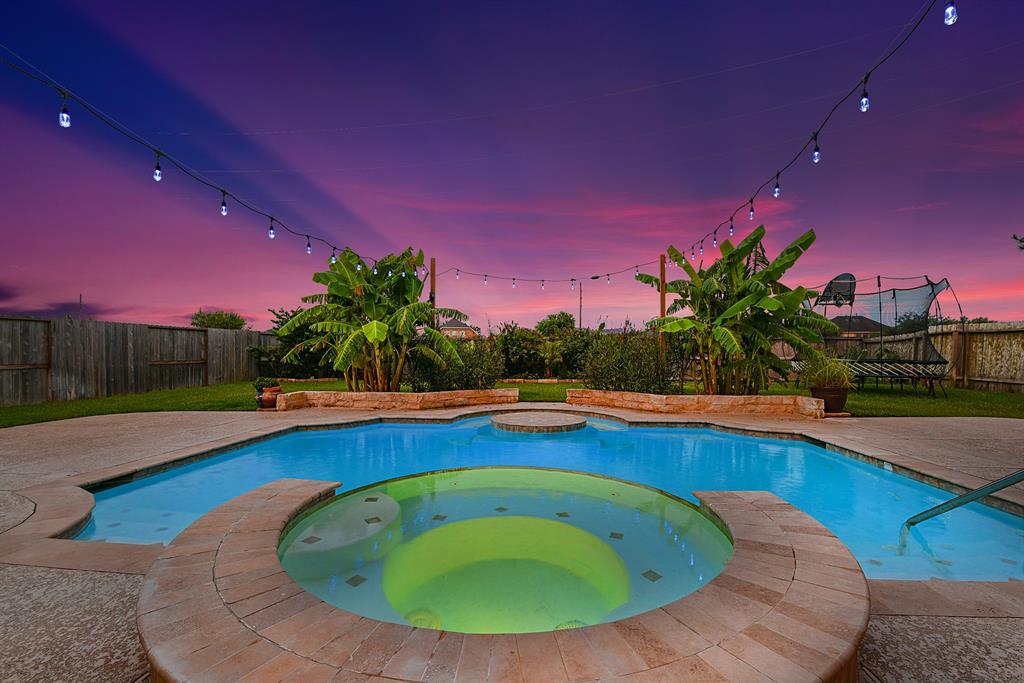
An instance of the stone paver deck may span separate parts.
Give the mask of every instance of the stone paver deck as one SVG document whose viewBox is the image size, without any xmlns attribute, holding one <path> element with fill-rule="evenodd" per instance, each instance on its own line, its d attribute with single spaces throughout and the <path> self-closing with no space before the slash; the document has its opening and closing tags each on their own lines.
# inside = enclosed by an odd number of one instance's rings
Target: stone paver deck
<svg viewBox="0 0 1024 683">
<path fill-rule="evenodd" d="M 303 425 L 318 426 L 410 417 L 445 420 L 467 412 L 495 412 L 511 407 L 476 408 L 397 413 L 311 409 L 284 413 L 178 412 L 97 416 L 0 430 L 0 566 L 6 586 L 51 582 L 52 590 L 4 592 L 4 612 L 0 620 L 0 670 L 17 680 L 134 681 L 146 672 L 127 664 L 118 678 L 95 654 L 99 650 L 122 662 L 143 662 L 138 645 L 105 627 L 30 630 L 18 622 L 31 612 L 38 623 L 66 623 L 65 587 L 73 584 L 76 612 L 101 624 L 117 618 L 117 605 L 91 577 L 114 571 L 129 579 L 118 584 L 127 595 L 134 590 L 130 574 L 141 574 L 162 549 L 121 544 L 99 544 L 51 539 L 32 550 L 23 532 L 39 537 L 28 525 L 37 505 L 27 488 L 56 484 L 81 506 L 78 484 L 130 473 Z M 616 409 L 570 407 L 558 404 L 516 404 L 514 410 L 561 410 L 615 418 L 635 424 L 680 424 L 810 438 L 828 447 L 929 480 L 952 491 L 979 486 L 1024 467 L 1024 421 L 1005 418 L 856 418 L 816 420 L 690 415 L 659 415 Z M 1010 617 L 992 617 L 970 608 L 978 599 L 969 586 L 944 582 L 908 582 L 962 586 L 969 595 L 939 602 L 935 612 L 920 613 L 912 598 L 900 604 L 902 589 L 871 601 L 873 614 L 864 646 L 862 681 L 892 681 L 902 662 L 913 661 L 917 671 L 932 665 L 931 676 L 915 675 L 904 680 L 938 680 L 941 672 L 958 670 L 940 631 L 921 639 L 922 623 L 960 633 L 965 622 L 973 621 L 973 637 L 990 640 L 993 648 L 1019 647 L 1024 625 L 1024 608 L 1009 600 Z M 1024 662 L 1016 656 L 987 671 L 985 659 L 959 681 L 1024 680 Z M 50 520 L 39 518 L 48 534 L 76 522 L 75 510 L 50 508 Z M 1024 506 L 1024 484 L 1002 491 L 998 501 L 1017 512 Z M 44 669 L 39 657 L 64 670 Z M 996 589 L 981 586 L 982 595 Z M 68 568 L 39 571 L 38 567 Z M 873 596 L 879 582 L 871 581 Z M 32 672 L 50 671 L 45 677 Z"/>
<path fill-rule="evenodd" d="M 841 542 L 809 516 L 768 492 L 699 492 L 703 504 L 727 524 L 735 541 L 734 554 L 721 574 L 697 591 L 664 606 L 620 621 L 555 632 L 505 635 L 465 635 L 377 621 L 331 606 L 298 586 L 283 570 L 278 559 L 278 538 L 289 520 L 310 504 L 333 494 L 339 483 L 282 479 L 254 490 L 216 508 L 182 532 L 153 565 L 145 579 L 139 604 L 139 629 L 156 681 L 277 681 L 289 675 L 297 680 L 352 680 L 553 683 L 581 681 L 700 681 L 711 683 L 766 681 L 845 683 L 856 681 L 856 653 L 868 619 L 868 588 L 857 562 Z"/>
</svg>

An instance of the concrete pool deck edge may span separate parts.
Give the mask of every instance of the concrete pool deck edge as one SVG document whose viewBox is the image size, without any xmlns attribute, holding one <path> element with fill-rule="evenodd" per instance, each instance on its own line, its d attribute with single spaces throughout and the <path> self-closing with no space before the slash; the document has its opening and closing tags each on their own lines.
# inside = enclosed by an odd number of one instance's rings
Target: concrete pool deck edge
<svg viewBox="0 0 1024 683">
<path fill-rule="evenodd" d="M 155 680 L 212 679 L 278 680 L 283 676 L 380 676 L 401 681 L 429 680 L 438 671 L 455 680 L 479 680 L 473 672 L 501 667 L 523 681 L 632 680 L 650 677 L 709 681 L 764 680 L 855 682 L 857 649 L 868 621 L 868 588 L 858 564 L 842 543 L 807 515 L 768 492 L 699 492 L 702 504 L 725 521 L 735 541 L 734 555 L 724 570 L 701 589 L 667 605 L 624 620 L 566 631 L 511 635 L 466 635 L 374 621 L 328 605 L 295 584 L 279 565 L 277 545 L 290 519 L 333 493 L 338 483 L 283 479 L 251 491 L 205 514 L 171 543 L 146 575 L 139 602 L 138 625 Z"/>
</svg>

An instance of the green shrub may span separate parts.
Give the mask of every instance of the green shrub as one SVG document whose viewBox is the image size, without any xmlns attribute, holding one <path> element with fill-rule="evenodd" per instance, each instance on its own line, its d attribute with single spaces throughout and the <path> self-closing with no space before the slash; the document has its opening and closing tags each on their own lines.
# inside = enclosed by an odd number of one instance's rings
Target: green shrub
<svg viewBox="0 0 1024 683">
<path fill-rule="evenodd" d="M 583 376 L 586 387 L 592 389 L 666 394 L 678 392 L 678 386 L 673 389 L 669 370 L 661 361 L 657 334 L 635 331 L 617 335 L 602 335 L 595 339 L 586 358 Z"/>
<path fill-rule="evenodd" d="M 235 312 L 227 311 L 204 311 L 200 309 L 191 316 L 191 326 L 198 328 L 206 328 L 239 330 L 246 327 L 246 322 L 244 318 Z"/>
<path fill-rule="evenodd" d="M 500 324 L 499 332 L 495 337 L 496 344 L 501 353 L 503 359 L 506 375 L 515 378 L 539 378 L 545 375 L 545 362 L 540 350 L 544 338 L 533 329 L 521 327 L 514 322 Z"/>
<path fill-rule="evenodd" d="M 494 340 L 485 338 L 457 342 L 457 350 L 463 364 L 458 366 L 451 364 L 442 367 L 420 355 L 412 355 L 406 367 L 405 379 L 412 387 L 413 391 L 436 391 L 482 389 L 490 389 L 504 375 L 505 368 L 501 352 Z"/>
<path fill-rule="evenodd" d="M 815 388 L 825 388 L 848 389 L 853 386 L 852 374 L 847 362 L 840 358 L 823 354 L 820 354 L 803 362 L 799 375 L 799 380 L 809 386 Z"/>
</svg>

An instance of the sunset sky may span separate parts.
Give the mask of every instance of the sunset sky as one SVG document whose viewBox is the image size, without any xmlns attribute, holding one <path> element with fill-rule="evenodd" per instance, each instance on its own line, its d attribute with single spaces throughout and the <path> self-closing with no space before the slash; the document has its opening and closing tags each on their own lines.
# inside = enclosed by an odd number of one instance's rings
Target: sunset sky
<svg viewBox="0 0 1024 683">
<path fill-rule="evenodd" d="M 800 147 L 831 106 L 895 40 L 921 6 L 920 0 L 765 2 L 268 2 L 38 2 L 0 6 L 0 42 L 137 133 L 295 226 L 372 256 L 414 245 L 437 259 L 438 267 L 525 278 L 585 278 L 654 260 L 671 243 L 682 249 L 723 219 Z M 870 79 L 871 110 L 863 115 L 851 99 L 821 136 L 822 162 L 800 162 L 782 176 L 782 199 L 762 193 L 756 205 L 770 255 L 810 227 L 818 241 L 788 277 L 789 284 L 817 285 L 838 274 L 948 277 L 969 316 L 1024 320 L 1024 256 L 1009 235 L 1024 232 L 1024 3 L 960 2 L 960 21 L 946 28 L 940 3 L 903 50 Z M 77 315 L 80 293 L 86 315 L 99 319 L 184 325 L 197 307 L 236 309 L 260 329 L 268 324 L 267 308 L 296 307 L 329 254 L 321 245 L 308 257 L 301 238 L 266 239 L 266 221 L 235 206 L 226 218 L 219 215 L 220 196 L 165 165 L 163 182 L 152 181 L 153 156 L 73 106 L 70 130 L 56 125 L 61 100 L 53 91 L 0 65 L 0 312 L 34 316 Z M 438 302 L 463 309 L 479 327 L 510 319 L 527 325 L 556 310 L 576 311 L 577 297 L 565 284 L 510 283 L 448 273 L 438 279 Z M 657 314 L 657 294 L 625 275 L 585 283 L 584 323 L 638 321 Z M 744 213 L 735 221 L 740 237 L 753 227 Z"/>
</svg>

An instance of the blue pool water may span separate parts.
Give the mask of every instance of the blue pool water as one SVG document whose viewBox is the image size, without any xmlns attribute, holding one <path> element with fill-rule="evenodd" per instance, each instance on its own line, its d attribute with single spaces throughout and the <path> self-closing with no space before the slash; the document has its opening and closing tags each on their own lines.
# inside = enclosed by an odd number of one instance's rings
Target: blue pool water
<svg viewBox="0 0 1024 683">
<path fill-rule="evenodd" d="M 975 503 L 920 524 L 911 533 L 904 555 L 896 553 L 902 520 L 951 497 L 950 493 L 803 442 L 734 435 L 711 430 L 627 427 L 608 421 L 589 419 L 589 426 L 577 432 L 544 435 L 511 433 L 492 429 L 486 416 L 447 424 L 382 424 L 346 429 L 297 432 L 250 445 L 96 493 L 94 518 L 77 538 L 136 543 L 168 542 L 197 518 L 223 502 L 263 484 L 284 477 L 342 481 L 344 491 L 403 475 L 470 466 L 505 465 L 552 467 L 601 474 L 652 486 L 695 502 L 694 490 L 769 490 L 808 513 L 832 530 L 853 552 L 870 578 L 986 580 L 1024 579 L 1024 519 Z"/>
</svg>

